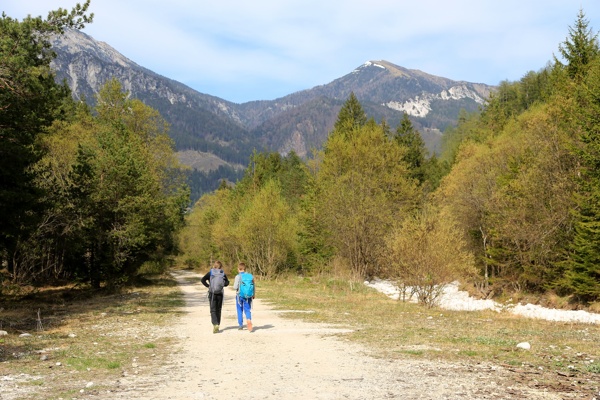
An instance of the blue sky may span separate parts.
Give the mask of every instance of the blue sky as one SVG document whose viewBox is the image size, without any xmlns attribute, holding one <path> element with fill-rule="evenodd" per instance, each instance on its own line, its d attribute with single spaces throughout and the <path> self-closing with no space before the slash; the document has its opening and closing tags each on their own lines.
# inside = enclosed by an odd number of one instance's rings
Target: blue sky
<svg viewBox="0 0 600 400">
<path fill-rule="evenodd" d="M 97 40 L 105 42 L 139 65 L 205 93 L 238 103 L 254 100 L 272 100 L 294 92 L 325 84 L 350 72 L 367 61 L 385 60 L 401 66 L 452 79 L 495 85 L 504 80 L 518 80 L 529 71 L 542 69 L 558 52 L 558 45 L 567 38 L 569 26 L 573 26 L 580 8 L 584 11 L 594 33 L 600 31 L 600 0 L 502 0 L 414 0 L 253 0 L 92 0 L 90 9 L 95 15 L 94 22 L 82 30 Z M 78 1 L 56 0 L 2 0 L 0 7 L 10 17 L 21 19 L 28 14 L 46 16 L 48 11 L 62 7 L 70 10 Z"/>
</svg>

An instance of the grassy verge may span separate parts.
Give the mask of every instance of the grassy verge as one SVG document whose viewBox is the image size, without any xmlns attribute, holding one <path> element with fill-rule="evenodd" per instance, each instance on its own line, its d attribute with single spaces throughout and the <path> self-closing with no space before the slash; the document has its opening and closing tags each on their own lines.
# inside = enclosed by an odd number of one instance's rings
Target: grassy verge
<svg viewBox="0 0 600 400">
<path fill-rule="evenodd" d="M 8 331 L 8 335 L 0 336 L 0 376 L 5 377 L 5 381 L 0 383 L 0 397 L 14 399 L 51 399 L 93 396 L 100 391 L 118 390 L 121 380 L 129 376 L 150 373 L 172 350 L 174 339 L 165 331 L 177 315 L 176 311 L 183 303 L 182 296 L 175 283 L 168 275 L 139 281 L 136 285 L 116 294 L 93 293 L 88 289 L 71 287 L 40 289 L 26 296 L 3 297 L 0 315 L 0 330 Z"/>
<path fill-rule="evenodd" d="M 535 376 L 536 380 L 545 382 L 547 386 L 583 385 L 587 390 L 598 387 L 600 380 L 600 327 L 595 325 L 554 322 L 519 317 L 511 314 L 488 311 L 465 312 L 444 310 L 436 308 L 430 309 L 413 303 L 391 300 L 384 295 L 359 283 L 327 278 L 316 279 L 289 277 L 269 282 L 259 282 L 259 297 L 266 299 L 277 309 L 311 310 L 311 313 L 289 313 L 285 317 L 336 324 L 353 328 L 353 333 L 344 336 L 349 339 L 363 344 L 377 356 L 395 359 L 410 357 L 457 362 L 480 363 L 490 363 L 503 366 L 519 374 Z M 521 350 L 515 346 L 521 342 L 530 342 L 531 350 Z"/>
<path fill-rule="evenodd" d="M 473 364 L 491 363 L 515 372 L 515 378 L 553 391 L 598 392 L 600 377 L 600 327 L 596 325 L 561 323 L 529 319 L 492 311 L 460 312 L 426 308 L 415 304 L 392 300 L 360 283 L 340 279 L 287 277 L 271 281 L 259 281 L 257 295 L 281 310 L 305 310 L 311 313 L 283 313 L 284 317 L 340 325 L 354 330 L 343 338 L 361 343 L 376 356 L 394 360 L 413 358 Z M 0 330 L 8 331 L 10 335 L 0 336 L 0 376 L 18 383 L 6 391 L 8 381 L 0 381 L 0 398 L 29 400 L 33 399 L 92 398 L 102 392 L 124 389 L 130 376 L 144 376 L 151 382 L 155 369 L 166 361 L 175 348 L 176 336 L 169 330 L 184 299 L 170 276 L 160 276 L 140 282 L 118 294 L 94 294 L 87 290 L 72 288 L 51 288 L 26 296 L 3 297 L 0 307 Z M 531 351 L 518 350 L 515 344 L 525 341 L 531 343 Z M 26 337 L 20 337 L 20 333 L 31 333 Z"/>
</svg>

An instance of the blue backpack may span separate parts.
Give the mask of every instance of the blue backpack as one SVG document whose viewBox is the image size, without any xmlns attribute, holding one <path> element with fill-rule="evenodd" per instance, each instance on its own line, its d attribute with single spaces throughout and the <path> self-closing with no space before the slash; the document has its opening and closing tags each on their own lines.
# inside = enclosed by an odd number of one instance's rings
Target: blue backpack
<svg viewBox="0 0 600 400">
<path fill-rule="evenodd" d="M 245 299 L 251 299 L 254 295 L 254 279 L 252 274 L 244 272 L 240 274 L 239 297 Z"/>
</svg>

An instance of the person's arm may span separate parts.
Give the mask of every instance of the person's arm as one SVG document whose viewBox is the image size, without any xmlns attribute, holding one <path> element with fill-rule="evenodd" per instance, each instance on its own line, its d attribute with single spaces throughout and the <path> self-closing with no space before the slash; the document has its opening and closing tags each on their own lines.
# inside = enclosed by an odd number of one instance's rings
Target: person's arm
<svg viewBox="0 0 600 400">
<path fill-rule="evenodd" d="M 207 288 L 209 288 L 210 270 L 209 271 L 209 272 L 201 278 L 201 283 Z"/>
<path fill-rule="evenodd" d="M 229 281 L 226 275 L 224 273 L 224 285 L 225 287 L 229 285 Z"/>
<path fill-rule="evenodd" d="M 234 281 L 233 288 L 236 292 L 237 293 L 239 289 L 240 279 L 240 274 L 238 274 L 237 276 L 236 274 Z"/>
</svg>

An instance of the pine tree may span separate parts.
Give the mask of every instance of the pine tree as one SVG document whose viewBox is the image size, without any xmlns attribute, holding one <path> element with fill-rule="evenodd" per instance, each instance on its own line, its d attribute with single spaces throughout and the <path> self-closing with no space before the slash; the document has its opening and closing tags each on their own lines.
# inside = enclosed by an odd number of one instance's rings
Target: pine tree
<svg viewBox="0 0 600 400">
<path fill-rule="evenodd" d="M 579 113 L 577 113 L 580 126 L 580 142 L 577 152 L 580 164 L 577 199 L 577 206 L 574 212 L 575 219 L 574 226 L 574 237 L 570 247 L 570 254 L 566 263 L 567 271 L 562 282 L 577 298 L 583 301 L 592 301 L 600 299 L 600 60 L 597 59 L 589 65 L 589 71 L 584 82 L 578 86 Z"/>
<path fill-rule="evenodd" d="M 407 149 L 405 154 L 402 159 L 407 165 L 410 171 L 410 176 L 415 179 L 421 184 L 425 181 L 425 173 L 424 168 L 426 161 L 426 151 L 425 144 L 419 132 L 415 130 L 406 112 L 405 112 L 401 121 L 396 130 L 395 140 L 399 144 Z"/>
<path fill-rule="evenodd" d="M 566 70 L 569 77 L 576 80 L 581 80 L 585 74 L 591 61 L 597 57 L 599 52 L 598 41 L 598 35 L 593 33 L 589 27 L 589 22 L 585 17 L 584 11 L 580 9 L 574 27 L 569 27 L 569 35 L 563 43 L 559 47 L 560 53 L 567 63 Z M 563 65 L 560 61 L 556 60 L 558 65 Z"/>
<path fill-rule="evenodd" d="M 367 117 L 365 111 L 353 92 L 352 91 L 348 99 L 342 107 L 338 115 L 338 118 L 334 126 L 334 132 L 342 133 L 343 134 L 356 128 L 363 126 L 367 123 Z"/>
</svg>

